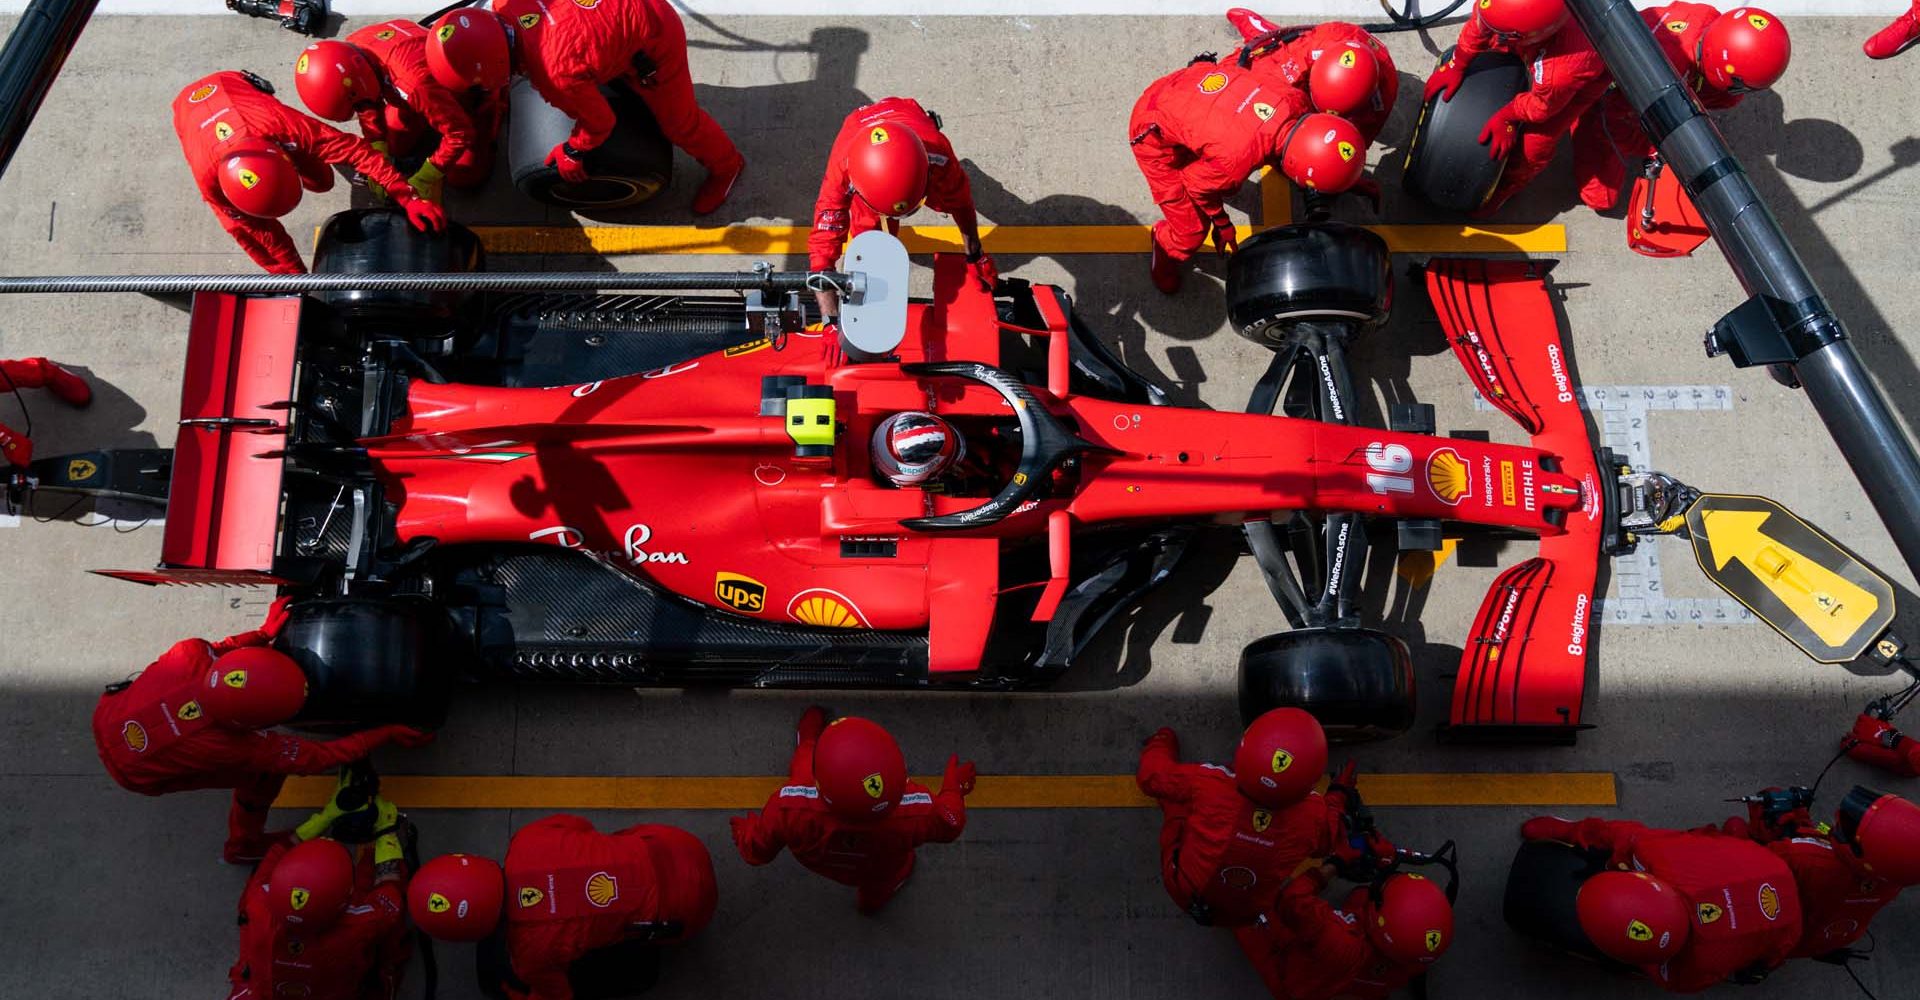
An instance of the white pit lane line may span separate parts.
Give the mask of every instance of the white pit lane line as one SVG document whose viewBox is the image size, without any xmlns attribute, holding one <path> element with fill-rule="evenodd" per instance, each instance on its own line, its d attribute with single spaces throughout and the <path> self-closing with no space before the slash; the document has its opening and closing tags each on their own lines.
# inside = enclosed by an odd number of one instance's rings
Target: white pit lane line
<svg viewBox="0 0 1920 1000">
<path fill-rule="evenodd" d="M 1239 0 L 953 0 L 836 0 L 801 11 L 789 0 L 696 0 L 676 4 L 682 11 L 703 16 L 802 16 L 818 18 L 840 16 L 983 16 L 1020 18 L 1081 15 L 1134 16 L 1220 16 L 1230 6 L 1245 5 L 1277 20 L 1344 20 L 1371 24 L 1386 20 L 1378 0 L 1283 0 L 1239 4 Z M 1778 16 L 1868 16 L 1890 21 L 1899 12 L 1897 0 L 1770 0 L 1764 8 Z M 109 15 L 172 15 L 233 16 L 220 0 L 102 0 L 95 13 Z M 351 19 L 413 15 L 418 17 L 442 6 L 436 3 L 410 4 L 389 0 L 335 0 L 330 9 Z M 26 0 L 0 0 L 0 14 L 18 14 L 27 7 Z M 1444 9 L 1447 0 L 1415 0 L 1414 13 Z M 1638 8 L 1658 6 L 1665 0 L 1633 0 Z"/>
</svg>

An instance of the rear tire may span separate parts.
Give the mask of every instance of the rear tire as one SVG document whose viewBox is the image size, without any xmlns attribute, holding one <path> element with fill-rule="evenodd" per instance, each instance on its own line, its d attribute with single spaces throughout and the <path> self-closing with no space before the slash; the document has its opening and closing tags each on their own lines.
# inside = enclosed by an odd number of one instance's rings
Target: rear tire
<svg viewBox="0 0 1920 1000">
<path fill-rule="evenodd" d="M 571 117 L 547 103 L 523 76 L 512 84 L 508 156 L 512 182 L 521 193 L 537 201 L 566 209 L 601 210 L 624 208 L 646 202 L 670 184 L 673 173 L 673 150 L 644 101 L 623 86 L 601 88 L 617 116 L 617 125 L 603 144 L 584 153 L 582 158 L 592 177 L 582 184 L 567 184 L 545 160 L 554 147 L 566 141 L 574 125 Z"/>
<path fill-rule="evenodd" d="M 1579 890 L 1585 881 L 1600 870 L 1589 856 L 1571 845 L 1552 841 L 1523 841 L 1513 860 L 1504 890 L 1503 915 L 1507 924 L 1523 936 L 1557 950 L 1615 965 L 1595 948 L 1579 924 L 1576 905 Z"/>
<path fill-rule="evenodd" d="M 1239 706 L 1243 724 L 1276 707 L 1301 707 L 1316 716 L 1334 742 L 1357 742 L 1401 735 L 1415 722 L 1416 694 L 1410 653 L 1402 640 L 1378 630 L 1363 628 L 1308 628 L 1267 636 L 1244 648 L 1239 665 Z"/>
<path fill-rule="evenodd" d="M 1351 324 L 1357 332 L 1383 324 L 1391 310 L 1393 285 L 1386 241 L 1367 229 L 1342 223 L 1326 222 L 1278 227 L 1250 237 L 1230 259 L 1227 267 L 1226 296 L 1229 318 L 1239 335 L 1270 348 L 1284 345 L 1287 326 L 1304 321 L 1331 321 Z"/>
<path fill-rule="evenodd" d="M 444 626 L 438 612 L 424 603 L 348 597 L 296 603 L 275 645 L 298 662 L 308 678 L 308 697 L 296 721 L 305 728 L 357 728 L 394 723 L 430 728 L 440 726 L 447 714 L 453 677 Z"/>
<path fill-rule="evenodd" d="M 1525 65 L 1507 53 L 1482 53 L 1469 64 L 1463 83 L 1448 102 L 1436 98 L 1424 106 L 1409 142 L 1402 187 L 1411 195 L 1439 208 L 1465 213 L 1481 207 L 1499 183 L 1506 161 L 1489 159 L 1488 147 L 1479 142 L 1479 133 L 1498 110 L 1530 86 Z"/>
<path fill-rule="evenodd" d="M 402 212 L 388 207 L 337 212 L 323 224 L 316 246 L 313 274 L 468 273 L 484 269 L 484 252 L 477 236 L 464 226 L 450 221 L 444 233 L 425 233 L 413 229 Z M 423 339 L 446 335 L 457 324 L 470 293 L 451 291 L 342 290 L 311 293 L 344 321 L 368 321 L 400 328 L 409 336 Z"/>
</svg>

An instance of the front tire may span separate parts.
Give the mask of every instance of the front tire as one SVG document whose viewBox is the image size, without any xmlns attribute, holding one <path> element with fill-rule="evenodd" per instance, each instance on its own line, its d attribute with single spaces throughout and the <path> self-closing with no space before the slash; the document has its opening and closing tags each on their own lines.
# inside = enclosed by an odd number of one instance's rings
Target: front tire
<svg viewBox="0 0 1920 1000">
<path fill-rule="evenodd" d="M 1411 657 L 1404 641 L 1378 630 L 1365 628 L 1308 628 L 1267 636 L 1244 647 L 1239 666 L 1239 709 L 1245 724 L 1277 706 L 1305 708 L 1321 722 L 1332 742 L 1355 742 L 1387 738 L 1405 733 L 1415 722 L 1416 696 Z"/>
<path fill-rule="evenodd" d="M 1229 319 L 1239 335 L 1273 349 L 1286 344 L 1286 328 L 1296 323 L 1312 321 L 1345 323 L 1357 332 L 1383 324 L 1391 310 L 1393 285 L 1386 241 L 1367 229 L 1342 223 L 1325 222 L 1277 227 L 1250 237 L 1228 261 L 1226 295 Z"/>
</svg>

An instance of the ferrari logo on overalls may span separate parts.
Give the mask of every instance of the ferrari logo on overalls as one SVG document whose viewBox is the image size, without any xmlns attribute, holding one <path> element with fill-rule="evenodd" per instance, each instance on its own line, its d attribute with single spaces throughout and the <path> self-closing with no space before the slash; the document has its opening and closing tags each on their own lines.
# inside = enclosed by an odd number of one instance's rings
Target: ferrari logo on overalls
<svg viewBox="0 0 1920 1000">
<path fill-rule="evenodd" d="M 427 897 L 427 908 L 429 912 L 437 914 L 447 912 L 451 907 L 450 901 L 442 894 L 434 892 Z"/>
<path fill-rule="evenodd" d="M 1227 74 L 1215 72 L 1208 74 L 1199 82 L 1198 86 L 1202 93 L 1212 94 L 1220 92 L 1228 85 L 1229 79 Z"/>
<path fill-rule="evenodd" d="M 224 141 L 230 138 L 233 134 L 233 129 L 231 125 L 224 121 L 215 123 L 214 132 L 217 141 Z"/>
<path fill-rule="evenodd" d="M 1269 121 L 1276 115 L 1276 109 L 1270 104 L 1258 102 L 1252 105 L 1252 109 L 1257 118 L 1264 122 Z"/>
<path fill-rule="evenodd" d="M 1343 162 L 1350 162 L 1356 154 L 1356 150 L 1352 143 L 1342 141 L 1337 144 L 1337 151 Z"/>
<path fill-rule="evenodd" d="M 863 780 L 862 787 L 870 797 L 877 800 L 881 798 L 885 792 L 884 781 L 879 772 L 866 776 Z"/>
<path fill-rule="evenodd" d="M 1276 749 L 1271 759 L 1271 769 L 1274 774 L 1282 773 L 1290 767 L 1294 759 L 1291 753 L 1283 749 Z"/>
<path fill-rule="evenodd" d="M 295 888 L 290 891 L 289 900 L 291 908 L 297 911 L 303 909 L 308 903 L 310 899 L 310 892 L 303 888 Z"/>
<path fill-rule="evenodd" d="M 228 687 L 237 689 L 245 687 L 247 680 L 247 672 L 243 668 L 227 672 L 222 678 L 222 682 Z"/>
<path fill-rule="evenodd" d="M 1688 28 L 1688 22 L 1682 20 L 1666 21 L 1666 28 L 1673 33 L 1682 33 Z"/>
<path fill-rule="evenodd" d="M 1426 932 L 1424 941 L 1426 949 L 1429 953 L 1437 952 L 1444 940 L 1443 933 L 1437 929 L 1433 929 Z"/>
<path fill-rule="evenodd" d="M 544 898 L 544 893 L 536 887 L 529 886 L 521 889 L 518 895 L 519 904 L 523 909 L 538 905 Z"/>
<path fill-rule="evenodd" d="M 1643 922 L 1636 919 L 1630 921 L 1626 932 L 1629 939 L 1640 942 L 1650 941 L 1654 937 L 1651 928 Z"/>
<path fill-rule="evenodd" d="M 188 701 L 177 710 L 176 715 L 178 719 L 185 721 L 194 721 L 201 717 L 202 711 L 197 701 Z"/>
<path fill-rule="evenodd" d="M 70 481 L 84 481 L 92 478 L 98 473 L 98 467 L 94 462 L 84 459 L 74 459 L 69 462 L 66 478 Z"/>
<path fill-rule="evenodd" d="M 869 140 L 871 145 L 881 145 L 887 143 L 890 138 L 888 131 L 883 127 L 874 127 L 869 134 Z"/>
<path fill-rule="evenodd" d="M 540 17 L 539 13 L 528 13 L 520 16 L 516 21 L 521 29 L 531 29 L 539 23 Z"/>
<path fill-rule="evenodd" d="M 304 943 L 300 940 L 296 938 L 289 938 L 286 943 L 286 949 L 289 955 L 296 957 L 300 955 L 304 952 Z"/>
<path fill-rule="evenodd" d="M 1347 49 L 1341 53 L 1338 61 L 1341 66 L 1345 68 L 1353 68 L 1357 61 L 1355 52 L 1351 49 Z"/>
<path fill-rule="evenodd" d="M 251 190 L 259 184 L 259 176 L 254 172 L 245 168 L 241 168 L 237 174 L 238 179 L 243 188 Z"/>
<path fill-rule="evenodd" d="M 1749 13 L 1747 17 L 1748 23 L 1756 30 L 1765 30 L 1769 27 L 1771 22 L 1767 17 L 1757 13 Z"/>
<path fill-rule="evenodd" d="M 1492 0 L 1479 0 L 1478 8 L 1482 10 L 1488 9 L 1491 6 Z"/>
<path fill-rule="evenodd" d="M 616 878 L 605 871 L 596 873 L 587 880 L 585 892 L 590 903 L 596 907 L 605 908 L 618 898 L 618 887 Z"/>
<path fill-rule="evenodd" d="M 1262 809 L 1257 809 L 1252 812 L 1251 822 L 1255 832 L 1265 832 L 1271 824 L 1272 816 L 1269 811 Z"/>
<path fill-rule="evenodd" d="M 1697 915 L 1701 924 L 1713 924 L 1722 917 L 1724 911 L 1721 907 L 1715 904 L 1703 902 L 1697 906 Z"/>
<path fill-rule="evenodd" d="M 389 40 L 395 36 L 396 32 L 390 28 L 376 33 L 375 39 L 379 41 L 384 41 Z"/>
</svg>

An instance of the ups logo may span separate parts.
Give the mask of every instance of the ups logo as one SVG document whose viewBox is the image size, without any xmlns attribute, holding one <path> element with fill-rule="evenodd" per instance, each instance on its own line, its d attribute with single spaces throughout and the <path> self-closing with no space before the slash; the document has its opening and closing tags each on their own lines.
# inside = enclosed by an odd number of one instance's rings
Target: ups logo
<svg viewBox="0 0 1920 1000">
<path fill-rule="evenodd" d="M 748 614 L 758 614 L 765 609 L 766 586 L 759 581 L 740 574 L 721 572 L 716 574 L 714 592 L 716 601 L 733 610 Z"/>
</svg>

